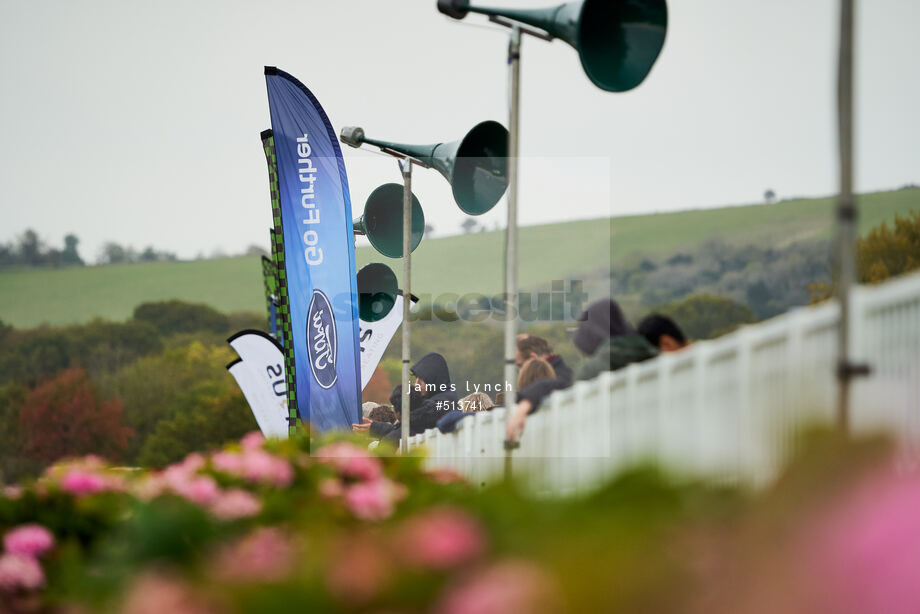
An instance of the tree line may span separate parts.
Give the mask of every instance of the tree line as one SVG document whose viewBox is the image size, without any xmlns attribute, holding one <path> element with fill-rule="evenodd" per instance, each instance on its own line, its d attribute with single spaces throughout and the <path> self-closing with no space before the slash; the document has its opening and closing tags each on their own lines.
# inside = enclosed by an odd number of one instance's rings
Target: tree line
<svg viewBox="0 0 920 614">
<path fill-rule="evenodd" d="M 64 236 L 62 248 L 52 246 L 32 229 L 28 229 L 14 240 L 0 244 L 0 268 L 11 267 L 43 267 L 48 268 L 72 266 L 85 266 L 87 262 L 78 251 L 80 240 L 77 235 L 70 233 Z M 173 262 L 178 260 L 177 253 L 156 249 L 151 245 L 139 248 L 109 240 L 101 246 L 95 262 L 99 265 L 129 264 L 159 262 Z M 243 256 L 258 257 L 269 253 L 259 245 L 251 245 L 238 254 L 228 254 L 219 249 L 215 250 L 207 257 L 202 251 L 194 260 L 215 259 Z"/>
</svg>

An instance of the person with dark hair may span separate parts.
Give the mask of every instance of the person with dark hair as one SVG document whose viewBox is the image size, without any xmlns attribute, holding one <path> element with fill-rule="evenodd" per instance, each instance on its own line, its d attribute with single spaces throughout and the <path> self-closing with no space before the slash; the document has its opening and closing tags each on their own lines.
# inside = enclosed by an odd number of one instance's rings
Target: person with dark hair
<svg viewBox="0 0 920 614">
<path fill-rule="evenodd" d="M 671 318 L 662 314 L 653 313 L 644 317 L 638 326 L 638 332 L 652 345 L 656 347 L 662 352 L 668 352 L 680 350 L 687 346 L 688 342 L 683 332 Z"/>
<path fill-rule="evenodd" d="M 373 422 L 382 422 L 392 424 L 397 423 L 397 416 L 394 410 L 391 406 L 383 405 L 378 405 L 370 411 L 368 418 Z"/>
<path fill-rule="evenodd" d="M 614 371 L 634 362 L 639 362 L 655 357 L 660 353 L 657 347 L 650 344 L 626 319 L 617 303 L 611 299 L 602 299 L 591 304 L 579 318 L 579 325 L 574 338 L 574 345 L 588 357 L 578 368 L 577 379 L 582 380 L 592 379 L 604 371 Z"/>
<path fill-rule="evenodd" d="M 538 336 L 525 333 L 517 334 L 516 341 L 516 366 L 521 367 L 526 360 L 533 357 L 545 358 L 553 354 L 553 351 L 547 340 Z"/>
<path fill-rule="evenodd" d="M 517 336 L 516 341 L 516 355 L 515 362 L 519 368 L 530 358 L 540 358 L 548 362 L 552 367 L 558 377 L 571 381 L 573 376 L 573 371 L 564 361 L 561 356 L 554 353 L 552 348 L 546 340 L 535 335 L 523 333 Z"/>
<path fill-rule="evenodd" d="M 410 372 L 417 377 L 410 393 L 410 435 L 416 435 L 436 426 L 437 421 L 448 411 L 456 407 L 458 402 L 455 385 L 451 382 L 448 366 L 443 356 L 436 353 L 427 353 L 410 368 Z M 393 424 L 363 419 L 362 424 L 352 424 L 354 432 L 369 432 L 372 437 L 398 444 L 401 434 L 401 422 Z M 390 399 L 395 411 L 398 406 L 401 413 L 401 385 L 398 393 L 395 389 Z"/>
<path fill-rule="evenodd" d="M 402 390 L 401 383 L 393 389 L 389 398 L 390 404 L 397 415 L 397 417 L 401 416 Z M 410 385 L 410 392 L 409 396 L 410 400 L 410 411 L 414 408 L 419 407 L 423 401 L 421 393 L 417 390 L 415 386 Z"/>
</svg>

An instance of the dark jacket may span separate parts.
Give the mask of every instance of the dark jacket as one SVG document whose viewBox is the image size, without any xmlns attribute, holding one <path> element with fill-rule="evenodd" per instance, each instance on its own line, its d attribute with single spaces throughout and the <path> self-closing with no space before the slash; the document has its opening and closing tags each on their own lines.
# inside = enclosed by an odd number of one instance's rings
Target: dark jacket
<svg viewBox="0 0 920 614">
<path fill-rule="evenodd" d="M 536 381 L 532 383 L 517 393 L 517 401 L 528 400 L 532 405 L 531 414 L 537 411 L 545 398 L 549 396 L 553 391 L 564 389 L 569 387 L 573 384 L 574 376 L 573 371 L 564 361 L 561 356 L 555 355 L 550 358 L 549 362 L 556 374 L 555 378 Z"/>
<path fill-rule="evenodd" d="M 659 349 L 653 346 L 641 335 L 636 334 L 627 336 L 611 337 L 601 342 L 594 354 L 583 362 L 579 367 L 577 376 L 578 380 L 592 379 L 604 371 L 614 371 L 634 362 L 640 362 L 654 357 L 659 354 Z"/>
<path fill-rule="evenodd" d="M 435 390 L 422 392 L 421 402 L 416 406 L 414 399 L 410 401 L 410 435 L 414 436 L 436 426 L 439 419 L 458 406 L 459 398 L 452 385 L 446 361 L 440 354 L 430 352 L 417 361 L 410 370 L 427 385 L 435 385 Z M 391 442 L 397 442 L 401 435 L 401 424 L 372 423 L 370 429 L 372 435 Z"/>
<path fill-rule="evenodd" d="M 462 419 L 473 416 L 475 412 L 465 412 L 459 409 L 455 409 L 448 412 L 439 419 L 436 424 L 437 428 L 443 433 L 450 433 L 457 429 L 457 425 Z"/>
<path fill-rule="evenodd" d="M 613 371 L 621 368 L 632 362 L 639 362 L 658 355 L 659 350 L 638 333 L 626 319 L 617 303 L 609 298 L 593 302 L 579 318 L 579 325 L 574 338 L 575 345 L 590 357 L 578 367 L 577 380 L 592 379 L 604 371 Z"/>
</svg>

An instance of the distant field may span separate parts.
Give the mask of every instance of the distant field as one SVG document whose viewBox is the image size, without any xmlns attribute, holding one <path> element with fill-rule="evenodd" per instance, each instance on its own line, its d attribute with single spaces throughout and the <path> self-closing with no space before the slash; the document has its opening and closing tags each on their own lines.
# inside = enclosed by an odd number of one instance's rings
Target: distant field
<svg viewBox="0 0 920 614">
<path fill-rule="evenodd" d="M 533 287 L 550 281 L 607 270 L 613 260 L 634 256 L 655 257 L 689 249 L 713 237 L 736 244 L 782 245 L 797 241 L 831 237 L 833 226 L 833 198 L 786 201 L 771 205 L 755 205 L 592 220 L 527 227 L 520 229 L 520 286 Z M 24 269 L 0 273 L 0 319 L 17 327 L 84 322 L 95 317 L 116 320 L 128 318 L 138 303 L 172 298 L 207 303 L 225 312 L 264 309 L 260 264 L 257 258 L 235 258 L 193 262 L 163 263 L 48 270 Z M 413 256 L 413 292 L 417 294 L 468 293 L 494 294 L 502 290 L 503 232 L 487 232 L 424 240 Z M 861 195 L 861 232 L 913 209 L 920 209 L 920 188 Z M 359 267 L 371 261 L 386 262 L 399 274 L 401 261 L 384 258 L 369 248 L 358 249 Z"/>
</svg>

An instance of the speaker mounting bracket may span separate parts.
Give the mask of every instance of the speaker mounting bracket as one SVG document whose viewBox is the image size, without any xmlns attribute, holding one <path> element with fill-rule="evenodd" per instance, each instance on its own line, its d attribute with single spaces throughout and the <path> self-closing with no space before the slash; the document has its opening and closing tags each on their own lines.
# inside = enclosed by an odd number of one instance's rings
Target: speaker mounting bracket
<svg viewBox="0 0 920 614">
<path fill-rule="evenodd" d="M 430 168 L 429 165 L 414 157 L 408 156 L 404 153 L 385 147 L 379 147 L 381 152 L 397 158 L 403 160 L 411 160 L 412 163 L 419 166 L 423 168 Z"/>
<path fill-rule="evenodd" d="M 490 14 L 489 19 L 490 22 L 506 27 L 511 28 L 517 27 L 521 32 L 549 42 L 553 41 L 555 37 L 546 32 L 522 26 L 519 22 L 500 16 Z"/>
</svg>

